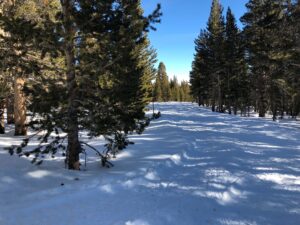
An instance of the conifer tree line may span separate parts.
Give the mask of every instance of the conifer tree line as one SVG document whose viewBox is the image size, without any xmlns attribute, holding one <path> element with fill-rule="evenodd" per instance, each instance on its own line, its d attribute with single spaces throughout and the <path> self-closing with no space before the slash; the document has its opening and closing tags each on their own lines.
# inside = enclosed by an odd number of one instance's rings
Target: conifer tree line
<svg viewBox="0 0 300 225">
<path fill-rule="evenodd" d="M 62 151 L 66 157 L 66 163 L 69 169 L 80 169 L 79 156 L 89 145 L 79 138 L 79 132 L 85 131 L 90 138 L 102 135 L 106 138 L 108 150 L 114 148 L 121 149 L 130 143 L 127 139 L 127 134 L 134 132 L 141 133 L 150 120 L 145 116 L 144 109 L 152 99 L 152 81 L 155 77 L 155 68 L 156 54 L 150 45 L 148 34 L 160 20 L 161 14 L 160 5 L 148 16 L 144 16 L 140 0 L 118 0 L 96 1 L 74 0 L 0 0 L 0 106 L 0 132 L 4 133 L 4 112 L 6 108 L 8 123 L 15 123 L 16 135 L 26 135 L 28 126 L 34 131 L 33 135 L 26 138 L 20 146 L 13 146 L 9 148 L 10 153 L 22 156 L 34 156 L 33 163 L 41 164 L 43 155 L 48 154 L 54 156 L 58 151 Z M 36 148 L 27 150 L 28 141 L 38 135 L 40 143 Z M 107 159 L 98 151 L 105 165 Z"/>
<path fill-rule="evenodd" d="M 238 27 L 235 18 L 229 7 L 224 18 L 223 8 L 218 0 L 213 0 L 209 19 L 207 24 L 207 28 L 202 30 L 195 41 L 196 51 L 190 74 L 191 92 L 200 105 L 210 106 L 212 111 L 225 112 L 237 114 L 238 110 L 245 116 L 252 106 L 260 117 L 265 117 L 269 111 L 272 115 L 274 120 L 278 117 L 282 118 L 285 114 L 295 117 L 300 113 L 300 80 L 299 72 L 300 17 L 300 1 L 284 0 L 251 0 L 246 4 L 247 12 L 242 16 L 241 21 L 244 26 L 242 31 Z"/>
<path fill-rule="evenodd" d="M 179 102 L 190 102 L 192 99 L 190 93 L 190 86 L 188 82 L 184 81 L 182 81 L 179 83 L 176 76 L 174 76 L 170 80 L 167 74 L 165 63 L 161 62 L 160 61 L 157 71 L 154 84 L 153 85 L 153 101 L 160 102 L 176 101 Z"/>
</svg>

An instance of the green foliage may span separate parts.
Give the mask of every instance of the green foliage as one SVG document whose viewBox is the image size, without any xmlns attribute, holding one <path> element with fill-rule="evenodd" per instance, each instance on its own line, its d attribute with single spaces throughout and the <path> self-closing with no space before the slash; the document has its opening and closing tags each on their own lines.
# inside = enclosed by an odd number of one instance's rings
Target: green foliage
<svg viewBox="0 0 300 225">
<path fill-rule="evenodd" d="M 157 102 L 161 102 L 163 100 L 162 93 L 162 89 L 161 80 L 159 76 L 156 76 L 156 77 L 153 90 L 153 100 Z"/>
<path fill-rule="evenodd" d="M 209 73 L 210 67 L 207 63 L 210 59 L 209 58 L 208 33 L 208 32 L 204 30 L 202 30 L 199 35 L 195 42 L 196 48 L 195 46 L 196 53 L 194 57 L 194 60 L 192 64 L 192 70 L 190 73 L 191 93 L 194 99 L 197 99 L 199 105 L 209 105 L 210 99 L 210 95 L 212 88 L 212 86 L 211 77 Z"/>
<path fill-rule="evenodd" d="M 225 69 L 225 57 L 224 53 L 225 37 L 225 27 L 224 18 L 222 14 L 223 8 L 218 0 L 214 0 L 212 4 L 210 15 L 207 26 L 207 29 L 202 31 L 195 42 L 196 46 L 196 53 L 192 68 L 191 75 L 192 93 L 195 98 L 197 98 L 200 105 L 205 104 L 211 105 L 213 111 L 217 110 L 221 112 L 223 111 L 224 97 L 224 80 L 226 72 Z"/>
<path fill-rule="evenodd" d="M 284 110 L 281 105 L 281 100 L 282 92 L 274 82 L 278 79 L 285 76 L 288 71 L 285 69 L 289 62 L 291 56 L 290 51 L 292 47 L 291 31 L 285 31 L 281 28 L 284 27 L 289 28 L 291 25 L 289 21 L 289 15 L 290 1 L 282 0 L 270 1 L 272 0 L 263 1 L 251 0 L 247 5 L 248 11 L 242 18 L 242 20 L 245 25 L 245 34 L 248 51 L 248 59 L 251 70 L 250 71 L 254 79 L 252 84 L 255 88 L 255 94 L 258 99 L 256 103 L 260 116 L 264 117 L 268 109 L 272 111 L 274 120 L 276 118 L 278 109 Z"/>
<path fill-rule="evenodd" d="M 113 138 L 121 146 L 120 142 L 128 143 L 126 138 L 128 133 L 135 132 L 141 133 L 149 122 L 145 115 L 144 110 L 151 99 L 152 86 L 151 82 L 155 72 L 154 65 L 156 56 L 155 51 L 151 49 L 147 34 L 160 19 L 160 5 L 149 17 L 144 17 L 140 1 L 121 0 L 97 1 L 89 2 L 81 0 L 71 1 L 67 0 L 63 1 L 54 0 L 46 1 L 33 0 L 27 1 L 17 0 L 14 6 L 7 9 L 7 12 L 0 15 L 0 26 L 11 35 L 1 38 L 2 43 L 7 45 L 7 51 L 1 52 L 0 57 L 9 59 L 0 63 L 1 70 L 10 68 L 13 75 L 17 72 L 30 78 L 25 89 L 27 96 L 30 101 L 28 107 L 31 114 L 31 120 L 28 125 L 38 133 L 42 130 L 39 148 L 29 151 L 22 151 L 27 145 L 11 148 L 19 155 L 35 155 L 34 163 L 39 162 L 38 157 L 47 154 L 55 154 L 67 142 L 66 157 L 74 161 L 68 165 L 71 169 L 80 152 L 84 151 L 83 144 L 78 140 L 78 131 L 83 130 L 88 131 L 91 138 L 102 135 Z M 59 135 L 64 132 L 64 136 Z"/>
<path fill-rule="evenodd" d="M 190 90 L 189 84 L 187 82 L 183 82 L 179 84 L 176 76 L 173 77 L 170 81 L 166 72 L 166 68 L 163 62 L 162 61 L 159 65 L 156 78 L 155 81 L 153 91 L 153 100 L 158 102 L 177 101 L 191 101 Z"/>
<path fill-rule="evenodd" d="M 169 79 L 166 71 L 166 67 L 163 62 L 160 62 L 157 72 L 154 86 L 153 95 L 154 101 L 158 101 L 159 102 L 161 101 L 166 102 L 170 100 L 171 96 L 171 91 L 169 83 Z"/>
<path fill-rule="evenodd" d="M 180 84 L 179 86 L 177 78 L 175 75 L 170 81 L 171 97 L 171 101 L 180 101 Z"/>
<path fill-rule="evenodd" d="M 225 75 L 224 81 L 225 107 L 231 115 L 233 109 L 234 114 L 237 114 L 237 110 L 239 109 L 244 112 L 246 111 L 246 107 L 250 105 L 249 99 L 250 97 L 249 88 L 250 80 L 249 76 L 247 72 L 247 67 L 245 59 L 245 47 L 243 41 L 243 37 L 241 31 L 237 28 L 236 21 L 234 16 L 229 8 L 227 12 L 226 18 L 225 41 L 224 51 L 226 60 L 225 65 L 226 77 Z"/>
<path fill-rule="evenodd" d="M 222 8 L 218 0 L 214 0 L 212 5 L 211 12 L 206 30 L 202 30 L 195 42 L 196 50 L 190 75 L 191 91 L 193 98 L 198 100 L 199 105 L 212 106 L 212 111 L 217 110 L 221 112 L 237 113 L 238 109 L 244 115 L 251 105 L 259 112 L 259 116 L 263 117 L 270 110 L 273 116 L 275 120 L 280 112 L 281 118 L 285 112 L 293 116 L 299 115 L 299 109 L 299 72 L 299 19 L 300 6 L 299 1 L 281 0 L 250 0 L 247 4 L 247 11 L 241 19 L 245 26 L 242 32 L 237 27 L 235 19 L 230 9 L 227 10 L 225 27 L 222 12 Z"/>
</svg>

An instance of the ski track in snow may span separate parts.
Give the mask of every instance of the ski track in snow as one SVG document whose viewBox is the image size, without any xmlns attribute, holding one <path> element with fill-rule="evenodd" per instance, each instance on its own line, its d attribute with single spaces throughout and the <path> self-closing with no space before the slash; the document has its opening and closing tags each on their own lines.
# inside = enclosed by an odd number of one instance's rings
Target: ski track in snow
<svg viewBox="0 0 300 225">
<path fill-rule="evenodd" d="M 101 168 L 97 158 L 91 151 L 88 156 L 87 170 L 79 172 L 64 170 L 62 158 L 48 159 L 39 167 L 31 165 L 27 159 L 9 156 L 1 147 L 0 154 L 0 225 L 169 225 L 200 225 L 204 224 L 221 225 L 300 225 L 300 129 L 292 122 L 281 123 L 257 118 L 245 118 L 215 113 L 191 103 L 162 103 L 155 106 L 163 113 L 161 118 L 152 122 L 143 135 L 134 135 L 130 138 L 136 143 L 122 152 L 114 161 L 115 167 L 109 169 Z M 18 142 L 8 134 L 0 137 L 0 146 L 7 146 Z M 101 138 L 89 142 L 100 149 L 103 144 Z"/>
</svg>

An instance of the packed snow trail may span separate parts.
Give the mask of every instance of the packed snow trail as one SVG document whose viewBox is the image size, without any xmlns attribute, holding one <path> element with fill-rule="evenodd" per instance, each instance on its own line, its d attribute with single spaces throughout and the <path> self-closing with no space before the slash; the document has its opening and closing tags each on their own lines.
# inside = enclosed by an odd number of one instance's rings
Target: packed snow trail
<svg viewBox="0 0 300 225">
<path fill-rule="evenodd" d="M 0 149 L 0 225 L 169 225 L 200 225 L 204 224 L 223 225 L 300 225 L 300 129 L 288 123 L 284 124 L 257 118 L 243 118 L 236 116 L 214 113 L 190 103 L 164 103 L 156 105 L 162 114 L 161 118 L 152 122 L 143 135 L 130 137 L 136 144 L 122 152 L 114 162 L 115 167 L 110 169 L 102 168 L 93 153 L 89 153 L 87 170 L 78 172 L 63 170 L 63 159 L 48 160 L 40 167 L 31 166 L 26 159 L 9 156 L 4 150 Z M 0 136 L 0 142 L 2 146 L 11 144 L 15 140 L 8 135 Z M 100 139 L 89 142 L 99 147 L 103 144 Z"/>
</svg>

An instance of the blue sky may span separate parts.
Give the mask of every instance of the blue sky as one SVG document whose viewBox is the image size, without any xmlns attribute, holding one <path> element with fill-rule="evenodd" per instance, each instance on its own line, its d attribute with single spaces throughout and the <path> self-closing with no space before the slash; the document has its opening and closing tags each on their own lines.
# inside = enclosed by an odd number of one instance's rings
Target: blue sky
<svg viewBox="0 0 300 225">
<path fill-rule="evenodd" d="M 165 63 L 169 77 L 176 75 L 179 80 L 189 80 L 189 71 L 190 71 L 194 53 L 194 41 L 201 29 L 205 28 L 209 15 L 212 0 L 142 0 L 143 7 L 145 11 L 145 14 L 149 14 L 155 8 L 157 3 L 161 3 L 163 15 L 161 24 L 156 25 L 157 31 L 150 33 L 150 40 L 153 47 L 157 50 L 158 56 L 158 61 L 162 61 Z M 243 15 L 246 10 L 245 5 L 249 0 L 221 0 L 225 13 L 228 7 L 230 7 L 235 15 L 240 26 L 242 26 L 239 22 L 239 18 Z"/>
</svg>

